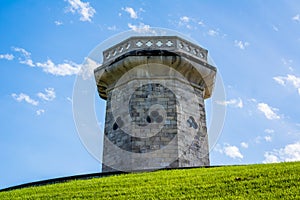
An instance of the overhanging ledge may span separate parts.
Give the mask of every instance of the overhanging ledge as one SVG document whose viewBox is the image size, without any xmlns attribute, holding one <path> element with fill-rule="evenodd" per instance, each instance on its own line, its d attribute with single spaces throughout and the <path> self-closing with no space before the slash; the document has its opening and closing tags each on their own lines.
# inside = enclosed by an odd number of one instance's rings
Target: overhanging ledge
<svg viewBox="0 0 300 200">
<path fill-rule="evenodd" d="M 208 63 L 207 59 L 208 51 L 205 49 L 188 41 L 176 36 L 140 36 L 138 37 L 131 37 L 111 47 L 103 52 L 103 64 L 94 70 L 95 77 L 100 97 L 106 100 L 107 96 L 107 89 L 119 79 L 120 77 L 131 69 L 140 65 L 154 63 L 166 65 L 176 70 L 180 73 L 193 85 L 198 85 L 204 88 L 204 97 L 205 99 L 210 97 L 212 95 L 217 68 Z"/>
</svg>

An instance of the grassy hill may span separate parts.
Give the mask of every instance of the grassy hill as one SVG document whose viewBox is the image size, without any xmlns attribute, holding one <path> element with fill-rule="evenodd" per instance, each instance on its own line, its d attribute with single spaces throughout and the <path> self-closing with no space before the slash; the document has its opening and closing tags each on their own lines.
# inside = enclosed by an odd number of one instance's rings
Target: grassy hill
<svg viewBox="0 0 300 200">
<path fill-rule="evenodd" d="M 84 198 L 99 199 L 263 199 L 300 199 L 300 162 L 289 162 L 291 163 L 268 164 L 264 164 L 241 166 L 230 166 L 206 168 L 199 168 L 175 170 L 163 170 L 151 172 L 117 175 L 108 177 L 90 179 L 86 180 L 74 180 L 69 182 L 18 189 L 5 192 L 0 192 L 0 199 L 65 199 L 76 198 L 80 199 Z"/>
</svg>

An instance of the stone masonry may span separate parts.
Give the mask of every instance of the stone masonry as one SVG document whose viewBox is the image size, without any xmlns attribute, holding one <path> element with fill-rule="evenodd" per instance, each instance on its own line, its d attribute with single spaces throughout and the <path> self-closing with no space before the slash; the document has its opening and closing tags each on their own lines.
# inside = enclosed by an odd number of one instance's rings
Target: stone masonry
<svg viewBox="0 0 300 200">
<path fill-rule="evenodd" d="M 100 97 L 107 101 L 105 122 L 102 171 L 105 172 L 118 170 L 125 171 L 148 170 L 160 168 L 203 166 L 209 166 L 209 152 L 204 99 L 211 97 L 215 79 L 216 68 L 207 62 L 207 50 L 176 36 L 145 36 L 129 38 L 103 52 L 103 64 L 95 70 L 95 77 Z"/>
</svg>

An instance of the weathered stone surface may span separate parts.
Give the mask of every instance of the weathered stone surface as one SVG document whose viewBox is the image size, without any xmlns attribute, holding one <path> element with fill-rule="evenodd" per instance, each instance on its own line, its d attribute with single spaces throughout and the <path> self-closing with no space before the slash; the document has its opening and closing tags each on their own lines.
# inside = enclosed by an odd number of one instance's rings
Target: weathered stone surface
<svg viewBox="0 0 300 200">
<path fill-rule="evenodd" d="M 107 100 L 102 172 L 120 170 L 126 171 L 172 167 L 209 166 L 209 157 L 208 138 L 206 125 L 204 99 L 210 97 L 213 87 L 216 69 L 207 63 L 207 50 L 180 38 L 179 37 L 138 37 L 130 38 L 104 51 L 104 64 L 94 71 L 100 97 Z"/>
</svg>

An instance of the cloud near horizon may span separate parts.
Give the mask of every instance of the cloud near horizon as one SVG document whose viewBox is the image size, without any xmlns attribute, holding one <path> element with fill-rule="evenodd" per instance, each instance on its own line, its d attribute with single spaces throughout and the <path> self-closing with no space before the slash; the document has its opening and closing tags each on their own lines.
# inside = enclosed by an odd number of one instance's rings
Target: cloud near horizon
<svg viewBox="0 0 300 200">
<path fill-rule="evenodd" d="M 218 143 L 214 149 L 215 151 L 220 153 L 223 154 L 223 153 L 227 156 L 233 159 L 243 159 L 244 156 L 241 153 L 238 147 L 233 145 L 226 144 L 225 143 L 223 147 L 219 144 Z M 241 144 L 243 148 L 248 148 L 248 144 L 243 142 Z"/>
<path fill-rule="evenodd" d="M 296 161 L 300 161 L 300 141 L 299 141 L 292 144 L 289 144 L 284 147 L 279 149 L 275 149 L 271 151 L 265 153 L 264 155 L 265 159 L 263 162 L 264 163 L 270 163 L 285 162 Z"/>
<path fill-rule="evenodd" d="M 225 155 L 226 155 L 231 158 L 235 159 L 238 158 L 243 159 L 243 155 L 240 152 L 238 147 L 234 146 L 233 146 L 227 145 L 229 146 L 224 147 L 224 151 Z"/>
</svg>

